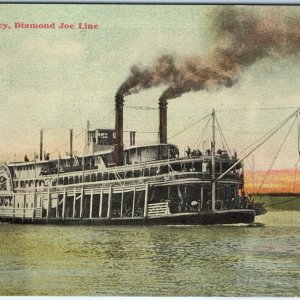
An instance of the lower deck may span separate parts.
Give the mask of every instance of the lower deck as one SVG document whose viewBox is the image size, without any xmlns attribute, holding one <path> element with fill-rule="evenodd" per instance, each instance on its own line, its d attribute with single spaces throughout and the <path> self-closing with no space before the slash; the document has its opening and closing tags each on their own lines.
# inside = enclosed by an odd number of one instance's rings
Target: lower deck
<svg viewBox="0 0 300 300">
<path fill-rule="evenodd" d="M 210 182 L 191 177 L 182 179 L 170 178 L 161 182 L 140 182 L 129 185 L 109 185 L 104 186 L 94 185 L 87 186 L 81 185 L 70 187 L 58 186 L 37 190 L 26 191 L 13 193 L 2 198 L 0 206 L 0 219 L 16 222 L 51 223 L 78 224 L 82 223 L 89 224 L 196 224 L 207 224 L 253 222 L 254 218 L 254 210 L 247 210 L 247 206 L 239 195 L 239 184 L 230 184 L 226 183 L 218 185 L 216 202 L 212 203 L 211 187 Z"/>
<path fill-rule="evenodd" d="M 2 216 L 0 219 L 3 222 L 38 224 L 79 225 L 203 225 L 226 224 L 251 223 L 254 222 L 255 212 L 249 209 L 236 209 L 234 210 L 222 210 L 206 212 L 184 213 L 167 214 L 154 216 L 126 218 L 67 218 L 63 219 L 28 216 L 21 218 L 9 216 Z"/>
</svg>

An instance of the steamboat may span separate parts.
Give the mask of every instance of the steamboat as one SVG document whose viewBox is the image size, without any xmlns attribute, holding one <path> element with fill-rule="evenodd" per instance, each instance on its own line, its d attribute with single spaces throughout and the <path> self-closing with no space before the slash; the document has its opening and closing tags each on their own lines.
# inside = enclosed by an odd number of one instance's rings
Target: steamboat
<svg viewBox="0 0 300 300">
<path fill-rule="evenodd" d="M 181 157 L 177 146 L 167 142 L 167 102 L 159 102 L 159 143 L 140 146 L 135 144 L 136 132 L 130 131 L 130 145 L 125 147 L 123 141 L 123 113 L 124 99 L 123 95 L 115 95 L 115 129 L 90 129 L 88 125 L 85 141 L 85 153 L 80 156 L 73 155 L 73 131 L 70 129 L 70 152 L 68 156 L 55 159 L 43 154 L 43 130 L 40 137 L 40 155 L 30 162 L 26 155 L 23 162 L 1 163 L 0 168 L 0 218 L 1 222 L 30 223 L 122 225 L 179 225 L 214 224 L 253 223 L 256 215 L 266 212 L 262 208 L 255 206 L 249 202 L 244 193 L 243 165 L 236 155 L 229 155 L 226 150 L 216 152 L 215 137 L 215 111 L 211 113 L 212 125 L 212 136 L 211 147 L 203 153 L 189 150 Z"/>
</svg>

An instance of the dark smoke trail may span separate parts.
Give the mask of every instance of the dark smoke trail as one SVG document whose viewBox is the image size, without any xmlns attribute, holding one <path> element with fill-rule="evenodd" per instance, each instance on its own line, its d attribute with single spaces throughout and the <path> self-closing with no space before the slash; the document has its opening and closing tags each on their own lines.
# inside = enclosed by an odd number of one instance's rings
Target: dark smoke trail
<svg viewBox="0 0 300 300">
<path fill-rule="evenodd" d="M 258 60 L 269 56 L 278 58 L 292 54 L 297 54 L 300 50 L 300 20 L 298 12 L 286 14 L 287 10 L 280 7 L 243 7 L 228 6 L 214 9 L 212 17 L 212 30 L 216 38 L 216 47 L 208 57 L 193 56 L 177 57 L 170 55 L 159 56 L 150 67 L 143 67 L 133 66 L 129 76 L 119 89 L 118 93 L 127 95 L 160 85 L 166 85 L 167 88 L 160 97 L 160 101 L 179 97 L 186 92 L 218 88 L 223 86 L 230 87 L 236 82 L 241 71 Z"/>
</svg>

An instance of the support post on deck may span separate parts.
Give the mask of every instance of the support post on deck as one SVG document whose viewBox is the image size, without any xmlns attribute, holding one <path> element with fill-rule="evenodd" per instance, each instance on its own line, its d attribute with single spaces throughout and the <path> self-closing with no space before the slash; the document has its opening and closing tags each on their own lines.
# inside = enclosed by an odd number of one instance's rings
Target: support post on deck
<svg viewBox="0 0 300 300">
<path fill-rule="evenodd" d="M 99 216 L 101 219 L 102 214 L 102 210 L 103 200 L 103 189 L 102 187 L 100 196 L 99 211 Z"/>
<path fill-rule="evenodd" d="M 203 207 L 204 193 L 204 189 L 202 185 L 201 187 L 201 191 L 200 198 L 201 196 L 200 201 L 200 209 L 201 211 Z"/>
<path fill-rule="evenodd" d="M 23 222 L 24 222 L 26 211 L 26 194 L 24 195 L 23 206 L 22 221 Z"/>
<path fill-rule="evenodd" d="M 133 202 L 132 209 L 132 219 L 134 217 L 135 209 L 135 205 L 136 191 L 136 186 L 134 186 Z"/>
<path fill-rule="evenodd" d="M 32 223 L 34 221 L 34 217 L 36 205 L 36 190 L 34 190 L 33 201 L 33 208 L 32 219 Z"/>
<path fill-rule="evenodd" d="M 73 220 L 75 217 L 75 212 L 76 198 L 76 188 L 75 186 L 74 191 L 73 206 Z"/>
<path fill-rule="evenodd" d="M 111 213 L 112 203 L 111 204 L 112 200 L 112 186 L 109 187 L 109 192 L 108 205 L 107 214 L 107 218 L 110 218 L 111 217 Z"/>
<path fill-rule="evenodd" d="M 15 217 L 15 211 L 16 207 L 15 194 L 13 196 L 13 220 Z"/>
<path fill-rule="evenodd" d="M 83 203 L 84 191 L 83 186 L 81 190 L 80 203 L 80 220 L 82 218 L 83 208 Z"/>
<path fill-rule="evenodd" d="M 90 207 L 89 218 L 92 219 L 93 207 L 93 189 L 91 190 L 90 201 Z"/>
<path fill-rule="evenodd" d="M 57 192 L 57 199 L 56 212 L 56 218 L 58 218 L 59 210 L 59 192 Z"/>
<path fill-rule="evenodd" d="M 62 211 L 62 218 L 64 221 L 65 217 L 65 213 L 66 199 L 67 196 L 66 189 L 64 189 L 63 196 Z"/>
<path fill-rule="evenodd" d="M 46 219 L 47 220 L 48 220 L 50 213 L 49 215 L 50 205 L 51 198 L 50 193 L 50 189 L 48 186 L 47 204 Z"/>
<path fill-rule="evenodd" d="M 122 219 L 123 215 L 123 209 L 124 195 L 124 186 L 122 189 L 121 201 L 121 205 L 120 216 Z"/>
<path fill-rule="evenodd" d="M 149 188 L 149 184 L 147 181 L 145 189 L 145 193 L 144 208 L 144 217 L 147 217 L 148 205 L 148 198 Z"/>
</svg>

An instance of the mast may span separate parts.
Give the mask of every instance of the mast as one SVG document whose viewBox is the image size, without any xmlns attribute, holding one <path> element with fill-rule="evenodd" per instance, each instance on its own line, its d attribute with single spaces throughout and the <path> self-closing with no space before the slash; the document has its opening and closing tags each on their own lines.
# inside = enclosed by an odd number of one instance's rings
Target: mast
<svg viewBox="0 0 300 300">
<path fill-rule="evenodd" d="M 212 133 L 211 152 L 211 162 L 212 166 L 211 183 L 211 194 L 212 200 L 211 198 L 212 206 L 211 208 L 213 212 L 215 210 L 216 194 L 216 185 L 215 176 L 216 178 L 215 171 L 215 112 L 213 108 L 212 117 Z"/>
<path fill-rule="evenodd" d="M 44 160 L 43 159 L 43 130 L 40 130 L 40 161 Z"/>
</svg>

